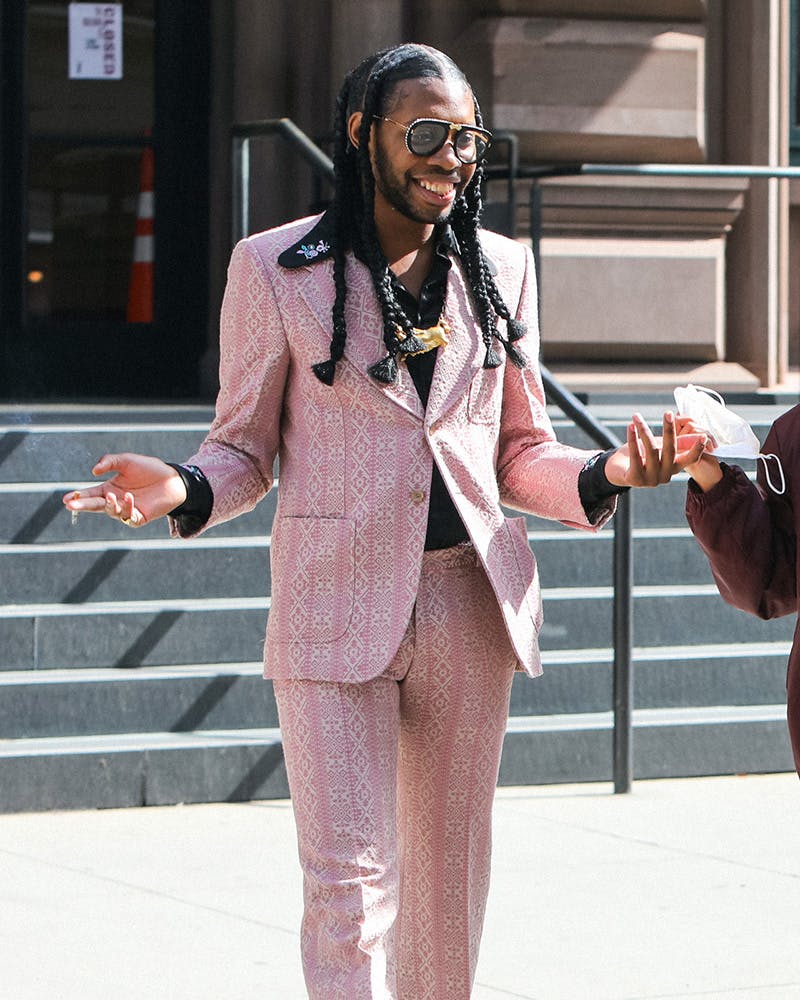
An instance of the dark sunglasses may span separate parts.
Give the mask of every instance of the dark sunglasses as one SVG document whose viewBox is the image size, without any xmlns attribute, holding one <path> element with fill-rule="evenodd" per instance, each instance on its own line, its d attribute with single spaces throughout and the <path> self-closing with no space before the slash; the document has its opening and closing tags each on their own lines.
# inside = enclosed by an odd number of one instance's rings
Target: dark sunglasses
<svg viewBox="0 0 800 1000">
<path fill-rule="evenodd" d="M 416 119 L 409 124 L 404 124 L 384 116 L 373 116 L 379 120 L 391 123 L 405 129 L 405 144 L 410 152 L 419 156 L 430 156 L 438 152 L 450 140 L 456 155 L 461 162 L 466 165 L 475 163 L 484 157 L 491 144 L 492 135 L 488 130 L 475 126 L 425 118 Z"/>
</svg>

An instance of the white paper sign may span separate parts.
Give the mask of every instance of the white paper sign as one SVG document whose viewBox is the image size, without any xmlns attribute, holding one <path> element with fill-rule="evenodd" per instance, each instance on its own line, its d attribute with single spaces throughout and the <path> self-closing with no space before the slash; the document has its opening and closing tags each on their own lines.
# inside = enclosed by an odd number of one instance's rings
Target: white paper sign
<svg viewBox="0 0 800 1000">
<path fill-rule="evenodd" d="M 69 79 L 96 79 L 119 80 L 123 75 L 122 18 L 122 3 L 69 3 Z"/>
</svg>

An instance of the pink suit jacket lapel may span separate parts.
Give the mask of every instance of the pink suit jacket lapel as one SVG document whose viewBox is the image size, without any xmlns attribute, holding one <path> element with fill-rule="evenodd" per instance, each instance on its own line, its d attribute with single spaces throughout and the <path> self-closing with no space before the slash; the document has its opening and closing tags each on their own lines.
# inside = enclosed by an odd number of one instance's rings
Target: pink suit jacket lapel
<svg viewBox="0 0 800 1000">
<path fill-rule="evenodd" d="M 392 385 L 384 385 L 368 374 L 368 368 L 383 357 L 386 353 L 382 338 L 382 317 L 369 272 L 365 265 L 349 256 L 347 261 L 346 278 L 348 289 L 345 310 L 347 332 L 344 359 L 359 376 L 398 405 L 422 420 L 424 413 L 418 394 L 405 365 L 400 363 L 398 380 Z M 310 267 L 300 269 L 301 279 L 299 290 L 320 324 L 325 351 L 329 348 L 332 329 L 331 312 L 335 296 L 332 260 Z M 323 268 L 326 280 L 319 281 Z"/>
<path fill-rule="evenodd" d="M 469 386 L 483 359 L 482 343 L 476 333 L 477 326 L 469 292 L 459 265 L 454 261 L 448 277 L 447 292 L 443 316 L 452 329 L 451 340 L 446 348 L 440 349 L 435 368 L 425 418 L 427 427 L 443 419 L 447 413 L 469 390 Z"/>
</svg>

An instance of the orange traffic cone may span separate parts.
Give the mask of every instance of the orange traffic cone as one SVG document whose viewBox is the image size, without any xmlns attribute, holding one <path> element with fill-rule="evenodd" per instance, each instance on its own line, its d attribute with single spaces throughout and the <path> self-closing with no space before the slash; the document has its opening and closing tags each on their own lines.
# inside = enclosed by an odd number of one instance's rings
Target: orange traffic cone
<svg viewBox="0 0 800 1000">
<path fill-rule="evenodd" d="M 127 321 L 131 323 L 151 323 L 153 319 L 154 205 L 154 155 L 152 146 L 148 145 L 142 151 L 134 246 L 128 297 Z"/>
</svg>

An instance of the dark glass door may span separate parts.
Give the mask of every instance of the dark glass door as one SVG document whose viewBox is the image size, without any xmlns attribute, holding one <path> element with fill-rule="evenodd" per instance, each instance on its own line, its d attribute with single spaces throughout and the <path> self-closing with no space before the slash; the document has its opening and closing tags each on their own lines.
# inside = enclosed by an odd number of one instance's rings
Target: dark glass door
<svg viewBox="0 0 800 1000">
<path fill-rule="evenodd" d="M 7 312 L 15 321 L 4 323 L 2 394 L 7 398 L 187 397 L 195 391 L 197 362 L 206 345 L 208 178 L 208 15 L 207 2 L 135 0 L 114 4 L 24 1 L 14 26 L 23 43 L 16 78 L 23 110 L 17 135 L 21 206 L 17 220 L 20 257 L 14 283 L 4 282 Z M 4 191 L 12 165 L 5 161 Z M 14 257 L 6 246 L 3 261 Z"/>
</svg>

